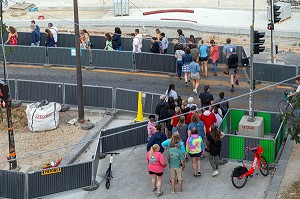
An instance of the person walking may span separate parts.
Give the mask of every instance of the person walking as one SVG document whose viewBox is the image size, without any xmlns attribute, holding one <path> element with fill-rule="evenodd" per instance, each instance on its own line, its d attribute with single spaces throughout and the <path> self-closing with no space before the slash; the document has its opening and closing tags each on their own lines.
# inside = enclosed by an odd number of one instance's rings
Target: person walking
<svg viewBox="0 0 300 199">
<path fill-rule="evenodd" d="M 230 49 L 232 48 L 236 48 L 234 47 L 236 46 L 231 44 L 231 40 L 232 39 L 228 38 L 226 40 L 226 45 L 224 45 L 223 50 L 223 56 L 225 59 L 224 61 L 226 65 L 225 70 L 223 73 L 225 74 L 229 74 L 229 69 L 228 60 L 231 53 L 230 54 Z"/>
<path fill-rule="evenodd" d="M 38 37 L 40 41 L 40 27 L 36 24 L 35 20 L 32 20 L 31 23 L 31 25 L 35 25 L 35 29 L 38 34 Z"/>
<path fill-rule="evenodd" d="M 151 176 L 152 191 L 154 192 L 157 190 L 156 196 L 160 197 L 163 193 L 162 188 L 162 178 L 164 170 L 165 166 L 166 168 L 166 163 L 164 159 L 164 155 L 160 152 L 160 147 L 158 144 L 154 144 L 147 153 L 146 157 L 146 161 L 148 165 L 148 171 Z"/>
<path fill-rule="evenodd" d="M 109 50 L 110 51 L 114 50 L 112 44 L 112 35 L 111 37 L 110 33 L 105 33 L 106 40 L 106 44 L 104 50 Z"/>
<path fill-rule="evenodd" d="M 48 23 L 48 28 L 51 32 L 55 42 L 55 45 L 53 46 L 57 47 L 58 37 L 58 29 L 52 25 L 54 24 L 52 23 Z"/>
<path fill-rule="evenodd" d="M 176 103 L 178 100 L 178 96 L 176 91 L 175 90 L 175 84 L 170 84 L 168 89 L 165 93 L 165 100 L 167 103 L 170 97 L 172 97 Z"/>
<path fill-rule="evenodd" d="M 187 47 L 185 50 L 185 54 L 183 54 L 182 59 L 183 66 L 182 67 L 182 71 L 184 74 L 185 84 L 186 88 L 188 86 L 188 82 L 190 82 L 190 66 L 189 66 L 190 64 L 193 60 L 193 58 L 191 54 L 190 53 L 190 48 Z"/>
<path fill-rule="evenodd" d="M 215 125 L 212 129 L 211 133 L 207 135 L 207 140 L 209 143 L 209 161 L 214 171 L 212 174 L 213 177 L 219 174 L 219 168 L 218 170 L 219 165 L 221 149 L 221 140 L 225 135 L 225 134 L 218 130 L 216 126 Z"/>
<path fill-rule="evenodd" d="M 155 120 L 155 115 L 150 115 L 149 118 L 148 124 L 147 126 L 148 136 L 147 140 L 149 141 L 152 136 L 152 135 L 156 133 L 156 130 L 155 125 L 156 127 Z"/>
<path fill-rule="evenodd" d="M 172 134 L 174 134 L 177 130 L 177 125 L 179 121 L 179 117 L 181 116 L 177 116 L 181 114 L 181 110 L 180 107 L 175 107 L 175 114 L 173 115 L 171 120 L 170 123 L 172 126 Z"/>
<path fill-rule="evenodd" d="M 55 47 L 55 41 L 52 33 L 49 29 L 45 29 L 45 32 L 47 36 L 45 43 L 45 46 L 50 47 Z"/>
<path fill-rule="evenodd" d="M 183 50 L 183 46 L 181 43 L 178 47 L 178 48 L 175 52 L 175 58 L 177 59 L 176 63 L 177 69 L 177 75 L 179 80 L 181 80 L 182 70 L 183 63 L 182 60 L 182 56 L 186 53 Z"/>
<path fill-rule="evenodd" d="M 215 103 L 219 103 L 220 104 L 220 108 L 222 111 L 222 115 L 225 116 L 228 111 L 229 107 L 229 103 L 225 97 L 224 96 L 224 92 L 220 92 L 219 94 L 219 98 L 215 101 Z"/>
<path fill-rule="evenodd" d="M 205 85 L 204 88 L 204 92 L 201 92 L 199 95 L 199 100 L 201 103 L 201 107 L 204 107 L 212 105 L 214 100 L 213 95 L 209 92 L 210 88 L 210 86 L 209 85 Z"/>
<path fill-rule="evenodd" d="M 199 119 L 199 115 L 196 113 L 194 113 L 191 118 L 191 121 L 189 125 L 188 126 L 188 135 L 191 135 L 193 127 L 194 128 L 196 128 L 198 133 L 201 138 L 203 142 L 201 142 L 201 149 L 202 149 L 201 153 L 199 157 L 204 158 L 204 150 L 205 146 L 204 142 L 206 135 L 206 131 L 204 123 L 200 120 Z"/>
<path fill-rule="evenodd" d="M 199 61 L 200 63 L 202 74 L 202 76 L 208 77 L 207 70 L 207 66 L 208 56 L 209 50 L 207 45 L 205 45 L 203 40 L 200 40 L 198 44 L 198 46 L 200 53 Z"/>
<path fill-rule="evenodd" d="M 214 40 L 211 40 L 210 42 L 211 46 L 209 56 L 212 61 L 213 69 L 214 73 L 212 74 L 215 76 L 217 76 L 217 68 L 219 57 L 219 48 L 217 44 L 216 44 Z"/>
<path fill-rule="evenodd" d="M 214 126 L 219 127 L 221 124 L 223 119 L 222 110 L 220 108 L 220 104 L 216 104 L 218 105 L 214 105 L 214 107 L 212 111 L 210 111 L 214 114 L 216 118 L 216 122 L 211 126 Z"/>
<path fill-rule="evenodd" d="M 233 92 L 234 92 L 234 78 L 235 80 L 235 84 L 238 85 L 239 85 L 237 72 L 238 62 L 238 57 L 236 53 L 235 52 L 235 48 L 231 48 L 230 51 L 230 55 L 228 59 L 228 64 L 230 77 L 231 87 L 230 91 Z"/>
<path fill-rule="evenodd" d="M 30 27 L 32 31 L 31 34 L 31 46 L 40 46 L 40 38 L 38 32 L 36 30 L 36 26 L 32 24 Z"/>
<path fill-rule="evenodd" d="M 182 30 L 180 29 L 177 30 L 178 36 L 178 45 L 182 44 L 184 49 L 186 46 L 186 39 L 184 35 Z"/>
<path fill-rule="evenodd" d="M 122 33 L 120 28 L 119 27 L 115 27 L 115 32 L 112 37 L 112 46 L 114 50 L 120 51 L 122 50 L 121 39 L 121 35 Z"/>
<path fill-rule="evenodd" d="M 161 131 L 161 124 L 158 124 L 154 127 L 156 128 L 156 132 L 152 135 L 147 144 L 147 151 L 149 151 L 151 147 L 155 144 L 158 144 L 160 147 L 160 152 L 163 153 L 164 151 L 164 149 L 161 144 L 163 142 L 166 140 L 167 140 L 165 133 Z"/>
<path fill-rule="evenodd" d="M 171 171 L 171 175 L 172 193 L 176 192 L 175 191 L 175 180 L 177 177 L 178 181 L 178 193 L 180 193 L 182 192 L 183 180 L 183 174 L 182 174 L 185 167 L 185 165 L 184 154 L 179 149 L 181 146 L 180 141 L 176 140 L 175 142 L 170 144 L 170 148 L 168 152 L 168 160 Z"/>
<path fill-rule="evenodd" d="M 139 42 L 139 52 L 141 52 L 142 46 L 143 35 L 140 33 L 139 29 L 135 29 L 135 33 L 134 31 L 135 37 L 136 37 L 138 42 Z"/>
<path fill-rule="evenodd" d="M 191 134 L 188 138 L 186 142 L 186 152 L 189 153 L 190 156 L 192 160 L 193 173 L 194 177 L 201 176 L 201 169 L 200 160 L 202 149 L 202 145 L 203 141 L 201 137 L 198 133 L 197 128 L 192 128 L 191 130 Z"/>
<path fill-rule="evenodd" d="M 189 47 L 191 50 L 192 46 L 192 45 L 196 45 L 196 41 L 194 35 L 190 35 L 189 40 Z"/>
<path fill-rule="evenodd" d="M 3 44 L 7 44 L 9 41 L 10 45 L 17 45 L 18 43 L 18 35 L 16 30 L 13 26 L 9 26 L 8 30 L 9 30 L 8 38 L 6 42 Z"/>
<path fill-rule="evenodd" d="M 177 125 L 177 132 L 178 132 L 180 137 L 184 144 L 184 148 L 186 146 L 186 142 L 188 137 L 188 126 L 189 125 L 185 124 L 185 116 L 180 116 L 179 121 Z"/>
<path fill-rule="evenodd" d="M 198 56 L 194 58 L 193 56 L 194 60 L 190 63 L 189 67 L 190 66 L 191 77 L 193 86 L 193 91 L 196 95 L 197 94 L 197 90 L 200 82 L 200 67 L 198 63 L 196 62 L 198 62 L 199 54 L 198 55 Z"/>
<path fill-rule="evenodd" d="M 131 36 L 133 40 L 132 45 L 133 47 L 132 52 L 137 53 L 141 52 L 141 47 L 139 39 L 136 37 L 135 33 L 132 33 Z"/>
<path fill-rule="evenodd" d="M 166 37 L 165 33 L 161 33 L 162 42 L 161 40 L 162 48 L 162 54 L 166 54 L 168 49 L 169 42 L 167 37 Z"/>
</svg>

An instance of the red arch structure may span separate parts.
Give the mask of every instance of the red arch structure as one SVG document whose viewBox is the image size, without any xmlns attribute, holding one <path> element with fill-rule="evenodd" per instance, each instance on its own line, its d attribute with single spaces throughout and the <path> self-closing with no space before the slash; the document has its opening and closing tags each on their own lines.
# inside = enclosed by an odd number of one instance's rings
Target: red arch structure
<svg viewBox="0 0 300 199">
<path fill-rule="evenodd" d="M 190 13 L 194 13 L 194 10 L 184 9 L 168 9 L 166 10 L 158 10 L 146 12 L 143 12 L 143 15 L 148 15 L 157 14 L 164 13 L 177 12 Z"/>
<path fill-rule="evenodd" d="M 166 20 L 177 21 L 181 21 L 190 22 L 197 23 L 197 21 L 184 19 L 180 19 L 168 18 L 162 18 L 159 20 Z"/>
</svg>

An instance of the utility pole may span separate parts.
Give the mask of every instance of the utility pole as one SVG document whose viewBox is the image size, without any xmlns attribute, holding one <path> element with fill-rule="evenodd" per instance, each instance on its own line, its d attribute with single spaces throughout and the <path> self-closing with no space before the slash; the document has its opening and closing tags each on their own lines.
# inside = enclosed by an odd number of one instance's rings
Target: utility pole
<svg viewBox="0 0 300 199">
<path fill-rule="evenodd" d="M 79 26 L 78 7 L 78 2 L 77 0 L 73 0 L 74 12 L 74 17 L 75 35 L 75 39 L 76 57 L 76 68 L 77 86 L 77 94 L 78 112 L 78 121 L 81 123 L 85 122 L 84 121 L 84 115 L 83 96 L 82 75 L 81 64 L 80 42 Z"/>
<path fill-rule="evenodd" d="M 0 0 L 0 4 L 1 26 L 0 31 L 1 31 L 0 35 L 1 37 L 2 53 L 4 72 L 4 81 L 0 81 L 1 91 L 2 95 L 2 99 L 1 106 L 5 108 L 6 108 L 7 120 L 8 133 L 9 149 L 9 155 L 7 159 L 9 160 L 9 170 L 13 170 L 17 169 L 16 151 L 15 148 L 14 136 L 12 123 L 11 104 L 11 99 L 7 82 L 6 63 L 5 51 L 3 39 L 3 4 L 3 0 Z"/>
<path fill-rule="evenodd" d="M 250 26 L 250 86 L 249 103 L 249 115 L 247 119 L 248 122 L 252 122 L 255 121 L 254 112 L 253 94 L 254 87 L 253 76 L 253 58 L 254 40 L 254 30 L 255 12 L 255 0 L 253 0 L 253 8 L 252 19 L 252 23 Z"/>
<path fill-rule="evenodd" d="M 273 39 L 273 29 L 271 29 L 271 63 L 274 63 L 275 65 L 276 61 L 276 57 L 274 53 L 275 51 L 275 41 Z M 274 22 L 275 24 L 274 19 L 274 0 L 271 0 L 270 10 L 271 12 L 271 22 L 273 25 L 274 28 Z"/>
</svg>

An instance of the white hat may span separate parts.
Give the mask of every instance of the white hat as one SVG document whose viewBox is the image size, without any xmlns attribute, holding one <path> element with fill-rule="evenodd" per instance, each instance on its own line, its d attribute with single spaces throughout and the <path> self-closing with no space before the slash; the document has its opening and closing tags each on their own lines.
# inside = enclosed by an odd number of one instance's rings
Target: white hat
<svg viewBox="0 0 300 199">
<path fill-rule="evenodd" d="M 194 100 L 193 97 L 189 97 L 188 100 L 189 105 L 191 102 L 192 104 Z"/>
</svg>

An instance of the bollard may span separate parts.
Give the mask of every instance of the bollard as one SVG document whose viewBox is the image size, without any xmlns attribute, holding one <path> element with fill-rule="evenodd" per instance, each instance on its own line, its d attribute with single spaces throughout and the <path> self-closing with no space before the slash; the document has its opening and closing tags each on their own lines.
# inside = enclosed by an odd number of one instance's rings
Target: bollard
<svg viewBox="0 0 300 199">
<path fill-rule="evenodd" d="M 139 92 L 138 95 L 138 104 L 137 117 L 135 118 L 135 122 L 141 122 L 145 120 L 144 116 L 143 118 L 143 113 L 142 98 L 142 92 Z"/>
</svg>

